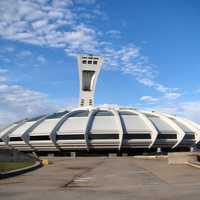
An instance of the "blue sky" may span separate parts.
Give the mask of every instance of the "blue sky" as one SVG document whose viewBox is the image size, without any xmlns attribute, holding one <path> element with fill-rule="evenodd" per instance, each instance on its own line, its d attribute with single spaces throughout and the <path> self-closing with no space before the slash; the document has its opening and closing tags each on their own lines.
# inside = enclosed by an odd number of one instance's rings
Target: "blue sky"
<svg viewBox="0 0 200 200">
<path fill-rule="evenodd" d="M 129 0 L 123 1 L 106 0 L 0 0 L 0 7 L 0 125 L 29 116 L 33 116 L 43 113 L 53 112 L 60 109 L 77 107 L 78 102 L 79 88 L 76 53 L 90 53 L 103 56 L 105 60 L 97 83 L 95 99 L 96 104 L 116 104 L 124 106 L 132 106 L 144 109 L 155 109 L 187 117 L 196 121 L 200 121 L 200 83 L 199 79 L 200 69 L 200 23 L 200 2 L 196 0 Z"/>
</svg>

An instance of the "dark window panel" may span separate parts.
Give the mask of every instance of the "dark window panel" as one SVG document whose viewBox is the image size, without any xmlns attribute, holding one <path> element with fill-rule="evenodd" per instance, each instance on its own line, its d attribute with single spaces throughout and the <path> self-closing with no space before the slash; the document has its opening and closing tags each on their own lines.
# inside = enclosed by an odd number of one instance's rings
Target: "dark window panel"
<svg viewBox="0 0 200 200">
<path fill-rule="evenodd" d="M 38 136 L 30 136 L 30 140 L 32 141 L 45 140 L 50 140 L 50 137 L 46 135 L 42 135 Z"/>
<path fill-rule="evenodd" d="M 89 113 L 89 111 L 81 111 L 83 112 L 79 112 L 71 116 L 70 115 L 70 119 L 72 117 L 87 117 Z"/>
<path fill-rule="evenodd" d="M 122 115 L 137 115 L 137 114 L 129 112 L 130 111 L 120 111 L 119 114 Z"/>
<path fill-rule="evenodd" d="M 13 141 L 23 141 L 21 137 L 10 137 L 10 139 L 8 140 Z"/>
<path fill-rule="evenodd" d="M 88 139 L 92 139 L 90 140 L 95 139 L 119 139 L 119 135 L 117 134 L 89 134 L 88 137 Z"/>
<path fill-rule="evenodd" d="M 184 137 L 184 139 L 195 139 L 195 138 L 194 134 L 186 134 Z"/>
<path fill-rule="evenodd" d="M 84 135 L 82 134 L 77 135 L 73 134 L 75 135 L 56 135 L 56 139 L 59 140 L 83 140 L 84 139 Z"/>
<path fill-rule="evenodd" d="M 92 105 L 92 99 L 89 100 L 89 105 Z"/>
<path fill-rule="evenodd" d="M 47 119 L 53 119 L 60 118 L 66 114 L 68 113 L 68 111 L 64 111 L 62 112 L 54 113 L 46 118 Z"/>
<path fill-rule="evenodd" d="M 108 111 L 98 111 L 96 114 L 96 116 L 114 116 L 112 112 Z"/>
<path fill-rule="evenodd" d="M 149 118 L 159 118 L 159 117 L 149 114 L 144 113 L 145 116 Z"/>
<path fill-rule="evenodd" d="M 175 134 L 159 134 L 158 137 L 158 139 L 177 139 L 177 135 Z"/>
<path fill-rule="evenodd" d="M 125 139 L 151 139 L 151 135 L 149 134 L 124 134 L 123 137 Z"/>
<path fill-rule="evenodd" d="M 40 120 L 39 119 L 45 116 L 43 115 L 41 116 L 35 117 L 28 120 L 27 119 L 28 122 Z"/>
</svg>

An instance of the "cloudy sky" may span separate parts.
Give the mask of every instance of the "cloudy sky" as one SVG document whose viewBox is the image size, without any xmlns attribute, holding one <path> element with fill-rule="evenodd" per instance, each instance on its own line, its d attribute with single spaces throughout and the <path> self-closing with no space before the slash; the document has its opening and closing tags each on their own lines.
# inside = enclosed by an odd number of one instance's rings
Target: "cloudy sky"
<svg viewBox="0 0 200 200">
<path fill-rule="evenodd" d="M 187 117 L 200 123 L 200 38 L 200 4 L 198 0 L 125 0 L 46 0 L 0 0 L 0 126 L 12 121 L 39 114 L 52 112 L 66 108 L 72 108 L 78 105 L 79 88 L 76 53 L 90 53 L 104 56 L 105 61 L 96 88 L 96 104 L 118 104 L 124 106 L 133 106 L 138 108 L 155 109 Z"/>
</svg>

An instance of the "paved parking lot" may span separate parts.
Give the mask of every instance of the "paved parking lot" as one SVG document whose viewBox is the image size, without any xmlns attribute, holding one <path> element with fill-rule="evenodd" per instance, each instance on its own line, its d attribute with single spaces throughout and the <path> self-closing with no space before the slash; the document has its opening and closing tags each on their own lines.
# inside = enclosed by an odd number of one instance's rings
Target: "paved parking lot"
<svg viewBox="0 0 200 200">
<path fill-rule="evenodd" d="M 60 199 L 79 199 L 81 200 L 118 199 L 122 200 L 127 199 L 146 199 L 151 200 L 159 199 L 163 200 L 172 199 L 191 200 L 200 198 L 200 169 L 193 168 L 185 165 L 168 165 L 167 161 L 145 160 L 134 159 L 133 157 L 104 158 L 102 157 L 84 157 L 73 159 L 68 158 L 56 159 L 50 165 L 29 173 L 15 177 L 2 180 L 0 180 L 0 199 L 3 200 L 24 200 L 47 199 L 51 200 Z"/>
</svg>

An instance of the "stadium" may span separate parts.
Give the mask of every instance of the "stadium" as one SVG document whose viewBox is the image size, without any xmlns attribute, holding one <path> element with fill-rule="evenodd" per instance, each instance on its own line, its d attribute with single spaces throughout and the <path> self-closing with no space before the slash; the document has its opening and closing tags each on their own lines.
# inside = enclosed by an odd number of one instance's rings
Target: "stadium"
<svg viewBox="0 0 200 200">
<path fill-rule="evenodd" d="M 0 131 L 0 149 L 10 148 L 25 152 L 61 152 L 105 152 L 145 152 L 158 152 L 179 151 L 184 150 L 193 151 L 198 148 L 200 141 L 200 125 L 190 120 L 156 111 L 151 111 L 139 110 L 134 108 L 111 106 L 94 106 L 94 97 L 95 87 L 103 60 L 100 56 L 78 55 L 78 62 L 80 85 L 80 107 L 70 111 L 66 110 L 64 111 L 36 117 L 19 121 L 12 124 Z"/>
</svg>

